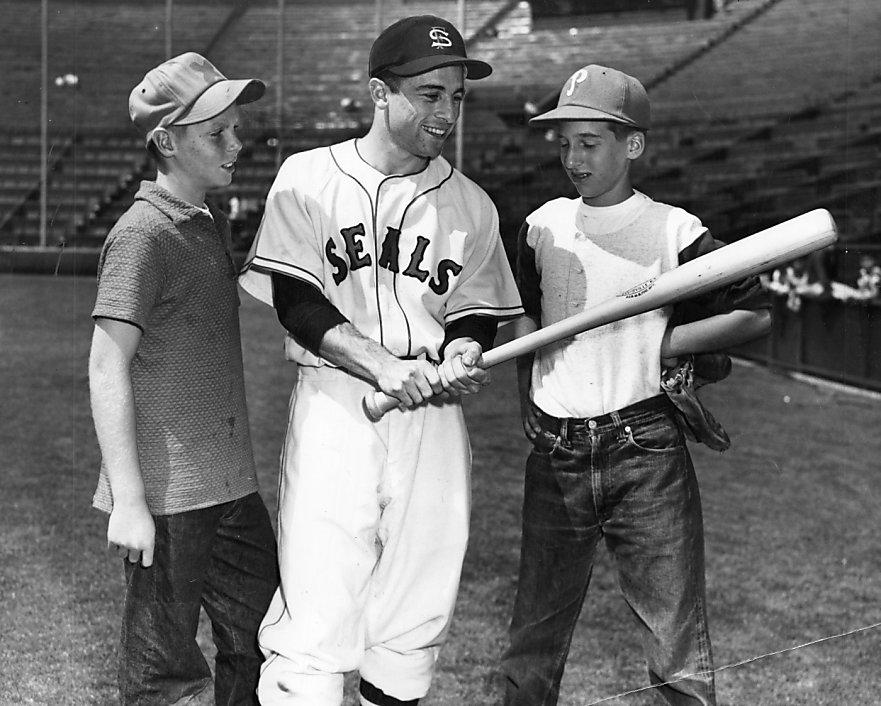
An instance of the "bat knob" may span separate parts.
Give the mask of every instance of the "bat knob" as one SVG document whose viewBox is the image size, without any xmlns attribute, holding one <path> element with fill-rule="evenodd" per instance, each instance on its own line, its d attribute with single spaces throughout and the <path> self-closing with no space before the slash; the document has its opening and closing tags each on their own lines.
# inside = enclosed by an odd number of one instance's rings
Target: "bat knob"
<svg viewBox="0 0 881 706">
<path fill-rule="evenodd" d="M 365 414 L 370 420 L 375 422 L 380 420 L 382 416 L 382 411 L 377 407 L 374 394 L 368 393 L 362 398 L 362 406 Z"/>
<path fill-rule="evenodd" d="M 365 414 L 371 421 L 377 422 L 381 420 L 385 413 L 397 406 L 398 402 L 396 399 L 378 391 L 374 391 L 365 395 L 362 400 L 362 407 Z"/>
</svg>

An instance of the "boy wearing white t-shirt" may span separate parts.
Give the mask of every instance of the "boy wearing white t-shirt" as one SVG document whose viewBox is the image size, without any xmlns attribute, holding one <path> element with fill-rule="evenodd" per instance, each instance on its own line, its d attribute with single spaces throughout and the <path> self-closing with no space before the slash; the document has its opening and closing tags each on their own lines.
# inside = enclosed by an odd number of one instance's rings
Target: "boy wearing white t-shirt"
<svg viewBox="0 0 881 706">
<path fill-rule="evenodd" d="M 523 429 L 534 445 L 527 459 L 520 572 L 508 648 L 502 661 L 507 679 L 506 706 L 548 706 L 556 704 L 571 637 L 586 595 L 598 542 L 602 537 L 613 557 L 624 597 L 638 618 L 651 681 L 670 704 L 715 705 L 712 657 L 706 619 L 702 514 L 697 481 L 676 410 L 661 386 L 662 371 L 680 357 L 725 349 L 766 332 L 771 324 L 765 297 L 756 278 L 748 278 L 688 303 L 705 318 L 678 326 L 671 322 L 672 307 L 665 307 L 576 335 L 517 360 Z M 526 316 L 516 323 L 518 337 L 568 317 L 720 246 L 696 217 L 679 208 L 656 202 L 631 188 L 630 165 L 643 154 L 651 109 L 641 82 L 614 69 L 593 65 L 578 70 L 564 85 L 556 108 L 529 121 L 536 126 L 557 128 L 562 165 L 581 197 L 552 199 L 528 216 L 519 233 L 517 276 Z"/>
</svg>

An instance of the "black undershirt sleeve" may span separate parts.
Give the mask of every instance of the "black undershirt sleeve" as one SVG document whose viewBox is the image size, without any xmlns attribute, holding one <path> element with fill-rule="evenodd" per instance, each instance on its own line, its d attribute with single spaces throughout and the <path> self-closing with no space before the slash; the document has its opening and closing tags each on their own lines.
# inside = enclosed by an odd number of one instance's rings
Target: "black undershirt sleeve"
<svg viewBox="0 0 881 706">
<path fill-rule="evenodd" d="M 680 302 L 675 305 L 671 320 L 675 325 L 696 321 L 717 314 L 727 313 L 736 309 L 756 310 L 770 307 L 770 298 L 756 275 L 743 278 L 723 287 Z M 679 253 L 678 261 L 680 265 L 725 246 L 724 242 L 717 240 L 707 231 Z"/>
<path fill-rule="evenodd" d="M 518 289 L 526 315 L 540 321 L 541 315 L 541 303 L 542 295 L 540 274 L 538 274 L 535 259 L 535 251 L 527 242 L 529 223 L 524 221 L 517 235 L 517 254 L 515 275 Z"/>
<path fill-rule="evenodd" d="M 453 340 L 464 337 L 471 338 L 479 343 L 484 351 L 490 350 L 494 342 L 497 330 L 498 320 L 493 317 L 477 315 L 469 315 L 450 323 L 445 330 L 445 337 L 439 352 L 442 360 L 446 346 Z"/>
<path fill-rule="evenodd" d="M 328 330 L 348 320 L 316 287 L 294 277 L 272 272 L 273 304 L 280 322 L 293 337 L 308 350 L 317 355 L 321 341 Z"/>
<path fill-rule="evenodd" d="M 316 288 L 300 279 L 272 272 L 273 304 L 280 322 L 297 341 L 311 352 L 317 355 L 322 338 L 328 330 L 349 320 Z M 456 338 L 467 337 L 475 339 L 485 351 L 493 346 L 497 329 L 497 320 L 493 317 L 470 315 L 452 322 L 445 330 L 445 338 L 441 347 L 441 357 L 447 344 Z"/>
</svg>

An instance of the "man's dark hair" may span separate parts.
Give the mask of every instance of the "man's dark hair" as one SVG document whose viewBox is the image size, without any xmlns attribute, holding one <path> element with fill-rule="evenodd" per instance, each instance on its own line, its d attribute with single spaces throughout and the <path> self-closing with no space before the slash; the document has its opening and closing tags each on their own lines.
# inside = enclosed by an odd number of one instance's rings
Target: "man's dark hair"
<svg viewBox="0 0 881 706">
<path fill-rule="evenodd" d="M 387 85 L 389 89 L 392 93 L 399 93 L 402 80 L 403 78 L 393 73 L 389 70 L 383 70 L 376 75 L 375 77 Z"/>
</svg>

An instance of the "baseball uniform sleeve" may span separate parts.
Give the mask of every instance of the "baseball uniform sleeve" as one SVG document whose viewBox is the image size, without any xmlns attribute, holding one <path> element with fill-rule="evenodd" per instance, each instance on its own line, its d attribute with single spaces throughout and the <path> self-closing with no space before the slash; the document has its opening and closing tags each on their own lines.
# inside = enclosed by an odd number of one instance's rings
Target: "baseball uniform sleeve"
<svg viewBox="0 0 881 706">
<path fill-rule="evenodd" d="M 479 203 L 480 217 L 459 282 L 448 301 L 445 316 L 445 325 L 465 316 L 474 315 L 487 316 L 502 320 L 514 318 L 523 312 L 516 286 L 499 232 L 499 222 L 496 208 L 485 193 L 480 191 Z"/>
<path fill-rule="evenodd" d="M 323 292 L 323 260 L 318 235 L 322 230 L 314 221 L 313 214 L 315 207 L 309 194 L 309 189 L 300 183 L 302 175 L 309 173 L 309 162 L 301 163 L 294 156 L 287 159 L 275 180 L 268 195 L 262 220 L 239 279 L 241 286 L 251 295 L 269 305 L 273 305 L 271 274 L 278 273 L 299 279 Z"/>
</svg>

